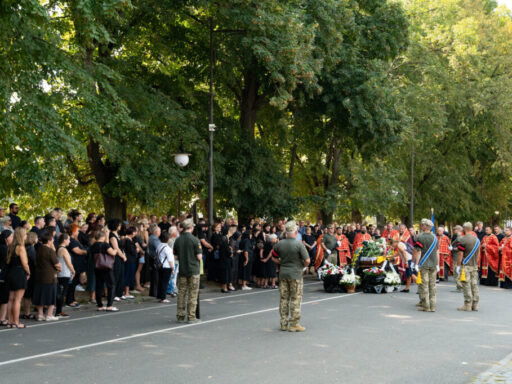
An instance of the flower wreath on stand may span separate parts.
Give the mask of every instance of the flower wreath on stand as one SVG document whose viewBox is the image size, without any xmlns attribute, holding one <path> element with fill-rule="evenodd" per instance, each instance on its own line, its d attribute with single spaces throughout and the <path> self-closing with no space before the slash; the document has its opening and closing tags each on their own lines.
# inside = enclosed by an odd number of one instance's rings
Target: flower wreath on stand
<svg viewBox="0 0 512 384">
<path fill-rule="evenodd" d="M 342 277 L 339 282 L 340 285 L 344 286 L 348 293 L 352 293 L 355 292 L 355 287 L 360 285 L 361 283 L 361 277 L 355 274 L 355 270 L 351 267 L 347 266 L 343 268 L 344 273 Z"/>
</svg>

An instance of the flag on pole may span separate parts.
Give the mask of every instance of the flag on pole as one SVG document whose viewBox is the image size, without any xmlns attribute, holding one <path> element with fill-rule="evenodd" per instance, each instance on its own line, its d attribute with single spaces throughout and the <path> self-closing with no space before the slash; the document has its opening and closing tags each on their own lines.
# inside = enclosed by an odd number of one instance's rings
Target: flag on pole
<svg viewBox="0 0 512 384">
<path fill-rule="evenodd" d="M 435 235 L 435 223 L 434 210 L 435 209 L 431 208 L 431 220 L 433 224 L 432 231 Z"/>
</svg>

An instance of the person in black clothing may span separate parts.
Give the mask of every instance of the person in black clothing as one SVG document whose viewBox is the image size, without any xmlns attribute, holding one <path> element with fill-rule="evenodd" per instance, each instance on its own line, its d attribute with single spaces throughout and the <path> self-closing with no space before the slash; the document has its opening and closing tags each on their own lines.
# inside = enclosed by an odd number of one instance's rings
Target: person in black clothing
<svg viewBox="0 0 512 384">
<path fill-rule="evenodd" d="M 9 230 L 5 230 L 0 233 L 0 326 L 7 326 L 8 322 L 7 317 L 7 310 L 9 298 L 9 288 L 7 282 L 7 263 L 8 245 L 12 243 L 13 237 L 13 233 Z"/>
<path fill-rule="evenodd" d="M 495 225 L 497 226 L 494 226 L 494 233 L 498 239 L 499 243 L 501 243 L 501 242 L 505 236 L 502 231 L 501 227 L 499 225 Z"/>
<path fill-rule="evenodd" d="M 124 246 L 124 250 L 126 258 L 124 279 L 125 289 L 124 296 L 128 299 L 135 298 L 130 294 L 130 290 L 134 291 L 135 278 L 135 274 L 137 266 L 138 258 L 138 251 L 134 239 L 136 235 L 137 231 L 135 227 L 129 227 L 125 232 Z"/>
<path fill-rule="evenodd" d="M 246 285 L 250 281 L 251 275 L 254 252 L 255 241 L 250 231 L 246 231 L 242 236 L 242 240 L 240 245 L 240 249 L 242 252 L 239 258 L 239 275 L 238 273 L 239 280 L 239 284 L 242 290 L 249 290 L 253 289 Z"/>
<path fill-rule="evenodd" d="M 266 279 L 269 285 L 268 287 L 273 289 L 277 289 L 278 287 L 276 284 L 276 266 L 272 258 L 272 252 L 275 245 L 278 241 L 276 234 L 272 234 L 267 237 L 263 251 L 264 258 L 263 259 L 265 279 Z M 307 227 L 311 231 L 311 227 Z"/>
<path fill-rule="evenodd" d="M 171 238 L 171 234 L 166 231 L 161 233 L 160 238 L 159 236 L 160 243 L 156 251 L 156 256 L 161 264 L 160 268 L 158 268 L 158 272 L 159 276 L 158 281 L 157 293 L 156 297 L 160 300 L 160 303 L 169 303 L 169 300 L 166 299 L 167 289 L 169 285 L 170 278 L 174 270 L 174 261 L 172 249 L 169 246 L 169 242 Z"/>
<path fill-rule="evenodd" d="M 98 311 L 102 311 L 105 310 L 111 312 L 116 312 L 120 309 L 113 307 L 114 291 L 114 280 L 113 269 L 99 269 L 95 268 L 96 284 L 96 298 Z M 106 235 L 105 231 L 101 230 L 96 232 L 94 236 L 95 242 L 90 249 L 91 255 L 94 257 L 99 254 L 106 255 L 110 257 L 115 258 L 117 251 L 112 248 L 110 244 L 106 242 Z M 105 284 L 107 288 L 107 304 L 106 308 L 103 306 L 102 297 Z"/>
<path fill-rule="evenodd" d="M 234 250 L 232 246 L 231 239 L 234 234 L 235 234 L 237 229 L 236 226 L 231 225 L 228 230 L 227 234 L 221 238 L 220 249 L 219 248 L 220 258 L 220 270 L 221 292 L 226 293 L 230 291 L 234 291 L 235 289 L 232 284 L 232 266 L 234 254 Z"/>
<path fill-rule="evenodd" d="M 311 262 L 310 261 L 310 266 L 312 265 L 314 269 L 315 255 L 315 250 L 316 240 L 315 236 L 312 235 L 311 227 L 307 227 L 306 229 L 306 233 L 302 236 L 302 242 L 305 246 L 310 258 Z"/>
<path fill-rule="evenodd" d="M 42 231 L 45 225 L 45 222 L 43 217 L 41 216 L 37 216 L 34 220 L 34 225 L 31 229 L 30 232 L 32 232 L 36 233 L 38 237 L 41 235 L 41 231 Z"/>
<path fill-rule="evenodd" d="M 162 221 L 157 225 L 161 228 L 161 232 L 168 232 L 170 227 L 171 227 L 171 223 L 168 221 L 168 217 L 165 215 L 164 214 L 161 218 Z"/>
<path fill-rule="evenodd" d="M 207 267 L 208 277 L 207 275 L 209 281 L 220 281 L 220 248 L 222 240 L 221 228 L 221 224 L 218 223 L 214 225 L 210 243 L 214 250 L 208 254 L 207 261 Z"/>
<path fill-rule="evenodd" d="M 35 278 L 31 275 L 27 283 L 27 288 L 24 294 L 23 305 L 24 313 L 20 318 L 26 319 L 30 319 L 32 320 L 36 318 L 35 315 L 31 314 L 32 299 L 34 288 L 35 282 Z M 38 242 L 39 238 L 38 234 L 34 232 L 27 233 L 27 237 L 25 245 L 28 261 L 30 272 L 35 270 L 36 255 L 36 251 L 35 246 Z"/>
<path fill-rule="evenodd" d="M 75 289 L 80 283 L 80 275 L 87 270 L 87 251 L 78 240 L 79 226 L 75 224 L 71 224 L 68 229 L 69 234 L 71 238 L 70 243 L 68 247 L 68 251 L 71 257 L 72 263 L 76 273 L 68 287 L 66 302 L 66 305 L 73 308 L 79 308 L 80 304 L 75 299 Z"/>
<path fill-rule="evenodd" d="M 89 247 L 90 243 L 90 239 L 88 234 L 89 230 L 89 224 L 86 223 L 81 225 L 79 231 L 78 236 L 78 240 L 86 250 Z"/>
<path fill-rule="evenodd" d="M 65 229 L 63 224 L 61 220 L 62 214 L 63 213 L 61 208 L 57 207 L 56 207 L 52 210 L 51 215 L 55 218 L 56 222 L 56 225 L 58 229 L 57 233 L 60 235 L 61 234 L 65 232 Z"/>
<path fill-rule="evenodd" d="M 10 213 L 8 215 L 11 219 L 11 226 L 14 231 L 21 224 L 21 220 L 19 216 L 18 217 L 19 208 L 17 204 L 12 202 L 9 206 Z"/>
<path fill-rule="evenodd" d="M 122 227 L 122 221 L 119 219 L 112 219 L 108 221 L 109 237 L 109 243 L 116 252 L 116 254 L 113 271 L 114 275 L 114 300 L 117 301 L 128 299 L 124 295 L 124 265 L 126 261 L 126 257 L 122 249 L 121 237 L 119 233 Z"/>
</svg>

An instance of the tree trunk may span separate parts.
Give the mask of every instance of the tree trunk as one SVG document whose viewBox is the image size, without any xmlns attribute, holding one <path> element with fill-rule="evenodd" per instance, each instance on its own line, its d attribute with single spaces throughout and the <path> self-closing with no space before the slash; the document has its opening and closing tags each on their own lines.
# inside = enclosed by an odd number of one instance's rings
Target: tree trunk
<svg viewBox="0 0 512 384">
<path fill-rule="evenodd" d="M 362 223 L 362 217 L 361 212 L 357 209 L 352 209 L 351 218 L 352 218 L 352 222 L 357 223 Z"/>
<path fill-rule="evenodd" d="M 379 213 L 378 212 L 376 216 L 377 222 L 377 227 L 384 227 L 386 224 L 386 220 L 385 216 Z"/>
<path fill-rule="evenodd" d="M 320 216 L 324 224 L 325 225 L 332 224 L 333 220 L 333 216 L 334 212 L 326 212 L 322 210 L 320 213 L 321 216 Z"/>
<path fill-rule="evenodd" d="M 126 214 L 127 204 L 121 197 L 112 195 L 111 193 L 107 192 L 107 186 L 114 177 L 116 173 L 116 168 L 110 164 L 105 164 L 102 159 L 101 151 L 98 143 L 91 137 L 89 137 L 89 142 L 87 146 L 88 160 L 93 174 L 101 192 L 104 205 L 106 219 L 118 218 L 123 220 L 126 219 Z"/>
<path fill-rule="evenodd" d="M 123 220 L 126 220 L 126 216 L 127 206 L 126 201 L 118 197 L 109 196 L 103 193 L 102 192 L 102 197 L 104 205 L 106 219 L 109 220 L 115 218 Z"/>
<path fill-rule="evenodd" d="M 243 135 L 247 135 L 248 138 L 253 139 L 255 138 L 255 131 L 256 115 L 263 101 L 261 96 L 258 96 L 259 84 L 256 77 L 251 70 L 246 70 L 244 73 L 244 86 L 241 94 L 240 117 L 240 125 Z"/>
</svg>

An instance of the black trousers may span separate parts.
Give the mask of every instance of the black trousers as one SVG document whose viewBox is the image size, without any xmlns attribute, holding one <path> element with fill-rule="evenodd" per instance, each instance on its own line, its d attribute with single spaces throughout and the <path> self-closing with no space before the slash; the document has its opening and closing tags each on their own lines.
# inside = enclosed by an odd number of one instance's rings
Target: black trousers
<svg viewBox="0 0 512 384">
<path fill-rule="evenodd" d="M 165 300 L 166 298 L 167 290 L 172 270 L 169 268 L 161 268 L 158 272 L 158 281 L 157 298 L 161 300 Z"/>
<path fill-rule="evenodd" d="M 58 279 L 57 290 L 56 311 L 56 315 L 58 315 L 62 312 L 62 308 L 67 294 L 69 283 L 69 277 L 59 277 Z"/>
<path fill-rule="evenodd" d="M 120 257 L 116 255 L 114 265 L 113 271 L 114 275 L 114 296 L 120 297 L 123 295 L 124 291 L 124 262 Z"/>
<path fill-rule="evenodd" d="M 114 275 L 113 270 L 101 270 L 95 269 L 96 285 L 96 297 L 97 305 L 99 308 L 103 307 L 102 297 L 103 295 L 105 284 L 107 288 L 107 307 L 111 307 L 113 303 L 114 295 Z"/>
<path fill-rule="evenodd" d="M 66 304 L 70 304 L 74 302 L 75 300 L 75 290 L 77 285 L 79 285 L 80 278 L 80 274 L 77 270 L 76 273 L 74 277 L 71 282 L 71 283 L 68 284 L 68 287 L 66 297 Z"/>
</svg>

